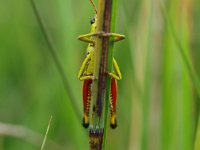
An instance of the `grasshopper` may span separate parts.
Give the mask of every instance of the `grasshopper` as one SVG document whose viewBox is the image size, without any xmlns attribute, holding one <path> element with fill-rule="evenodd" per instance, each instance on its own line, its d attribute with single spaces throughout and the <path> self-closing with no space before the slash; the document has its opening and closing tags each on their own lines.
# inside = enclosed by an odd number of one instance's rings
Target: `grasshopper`
<svg viewBox="0 0 200 150">
<path fill-rule="evenodd" d="M 100 32 L 102 33 L 97 32 L 97 10 L 92 0 L 90 0 L 96 13 L 95 17 L 92 18 L 90 22 L 91 24 L 91 31 L 89 34 L 81 35 L 77 38 L 80 40 L 84 42 L 89 43 L 87 47 L 87 54 L 81 66 L 80 70 L 78 74 L 78 79 L 83 82 L 83 87 L 82 91 L 83 97 L 83 120 L 82 125 L 86 128 L 88 128 L 89 124 L 89 117 L 91 98 L 92 90 L 92 83 L 94 79 L 93 73 L 94 69 L 95 48 L 96 38 L 98 36 L 111 37 L 109 36 L 113 37 L 114 42 L 116 42 L 124 39 L 125 37 L 124 35 L 113 33 L 106 33 Z M 110 127 L 114 129 L 115 128 L 117 127 L 116 112 L 117 92 L 117 80 L 121 80 L 122 76 L 120 70 L 116 61 L 114 57 L 113 60 L 113 71 L 107 74 L 111 77 L 110 102 L 110 111 L 111 115 L 110 120 Z"/>
</svg>

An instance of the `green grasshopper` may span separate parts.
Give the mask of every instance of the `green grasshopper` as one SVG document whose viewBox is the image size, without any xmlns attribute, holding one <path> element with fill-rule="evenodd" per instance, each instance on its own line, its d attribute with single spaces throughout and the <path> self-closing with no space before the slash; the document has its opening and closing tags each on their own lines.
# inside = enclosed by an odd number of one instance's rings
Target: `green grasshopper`
<svg viewBox="0 0 200 150">
<path fill-rule="evenodd" d="M 91 24 L 91 33 L 79 36 L 78 39 L 84 42 L 89 43 L 87 49 L 87 53 L 86 57 L 83 62 L 78 75 L 78 79 L 82 81 L 83 81 L 83 91 L 82 89 L 83 95 L 83 110 L 84 112 L 83 117 L 83 121 L 82 125 L 86 128 L 88 128 L 89 124 L 89 115 L 91 99 L 92 89 L 91 91 L 92 85 L 92 83 L 94 79 L 93 72 L 94 68 L 95 48 L 96 38 L 97 36 L 108 37 L 113 37 L 114 42 L 116 42 L 124 39 L 125 37 L 126 36 L 114 33 L 102 33 L 104 32 L 99 33 L 96 31 L 97 27 L 97 10 L 92 0 L 90 0 L 96 13 L 95 17 L 92 18 L 90 22 Z M 110 100 L 110 111 L 111 115 L 110 122 L 110 127 L 114 129 L 115 128 L 117 127 L 116 114 L 117 91 L 117 80 L 121 80 L 122 76 L 116 60 L 113 57 L 113 64 L 114 70 L 108 74 L 111 78 Z"/>
</svg>

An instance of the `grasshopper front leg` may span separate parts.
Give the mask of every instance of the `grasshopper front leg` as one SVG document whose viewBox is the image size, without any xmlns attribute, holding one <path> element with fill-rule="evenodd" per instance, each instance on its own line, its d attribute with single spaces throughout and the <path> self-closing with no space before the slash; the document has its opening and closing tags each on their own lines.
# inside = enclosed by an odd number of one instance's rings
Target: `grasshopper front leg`
<svg viewBox="0 0 200 150">
<path fill-rule="evenodd" d="M 101 36 L 108 37 L 114 37 L 114 42 L 117 42 L 122 40 L 125 39 L 125 36 L 121 34 L 113 33 L 105 33 Z"/>
<path fill-rule="evenodd" d="M 93 40 L 91 37 L 99 36 L 106 37 L 113 37 L 114 38 L 114 42 L 117 42 L 122 40 L 125 39 L 125 36 L 121 34 L 114 33 L 110 33 L 98 32 L 93 32 L 95 33 L 84 34 L 86 35 L 81 35 L 77 38 L 80 40 L 84 42 L 91 43 L 95 44 L 94 38 Z"/>
<path fill-rule="evenodd" d="M 94 35 L 94 33 L 90 33 L 88 34 L 81 35 L 77 38 L 80 40 L 87 43 L 91 43 L 95 44 L 95 41 L 90 38 Z"/>
</svg>

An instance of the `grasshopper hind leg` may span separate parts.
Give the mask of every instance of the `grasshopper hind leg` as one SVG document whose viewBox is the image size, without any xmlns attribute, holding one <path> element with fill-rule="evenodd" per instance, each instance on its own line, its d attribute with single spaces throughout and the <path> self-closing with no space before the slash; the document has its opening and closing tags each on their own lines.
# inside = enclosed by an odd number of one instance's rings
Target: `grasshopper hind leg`
<svg viewBox="0 0 200 150">
<path fill-rule="evenodd" d="M 111 80 L 111 84 L 110 99 L 110 111 L 111 115 L 110 122 L 110 126 L 113 130 L 114 129 L 117 127 L 116 112 L 116 108 L 117 94 L 117 83 L 116 79 L 112 78 Z"/>
<path fill-rule="evenodd" d="M 89 113 L 90 109 L 91 97 L 91 88 L 92 80 L 90 79 L 86 79 L 88 80 L 84 80 L 83 87 L 83 109 L 84 113 L 83 116 L 83 121 L 82 123 L 83 127 L 88 128 L 89 124 Z"/>
</svg>

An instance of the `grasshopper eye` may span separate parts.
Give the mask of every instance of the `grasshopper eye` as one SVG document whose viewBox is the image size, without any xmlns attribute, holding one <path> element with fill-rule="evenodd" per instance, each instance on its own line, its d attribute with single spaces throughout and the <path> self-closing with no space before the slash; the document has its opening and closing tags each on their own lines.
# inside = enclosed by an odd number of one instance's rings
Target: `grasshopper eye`
<svg viewBox="0 0 200 150">
<path fill-rule="evenodd" d="M 90 21 L 91 24 L 95 23 L 95 17 L 93 17 Z"/>
</svg>

